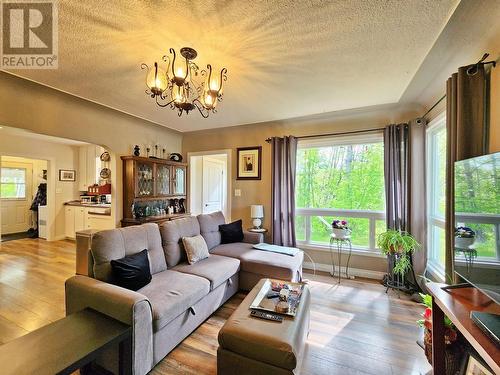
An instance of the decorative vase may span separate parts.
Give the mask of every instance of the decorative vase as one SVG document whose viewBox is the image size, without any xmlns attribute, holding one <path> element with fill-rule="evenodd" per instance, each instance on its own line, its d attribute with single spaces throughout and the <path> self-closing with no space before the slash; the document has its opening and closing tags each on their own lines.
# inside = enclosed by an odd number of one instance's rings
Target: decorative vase
<svg viewBox="0 0 500 375">
<path fill-rule="evenodd" d="M 469 249 L 470 246 L 474 243 L 475 239 L 476 238 L 470 237 L 472 238 L 459 237 L 455 237 L 454 242 L 454 246 L 455 248 L 464 249 Z"/>
<path fill-rule="evenodd" d="M 335 236 L 337 238 L 341 239 L 349 237 L 350 231 L 347 229 L 332 228 L 332 232 Z"/>
</svg>

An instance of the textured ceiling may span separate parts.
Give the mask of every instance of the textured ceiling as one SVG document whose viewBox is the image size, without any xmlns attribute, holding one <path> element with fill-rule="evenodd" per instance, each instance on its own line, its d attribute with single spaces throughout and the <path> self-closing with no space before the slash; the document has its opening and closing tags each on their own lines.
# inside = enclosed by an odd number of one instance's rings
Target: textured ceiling
<svg viewBox="0 0 500 375">
<path fill-rule="evenodd" d="M 17 70 L 12 73 L 180 131 L 187 131 L 283 119 L 339 110 L 397 102 L 403 93 L 457 5 L 458 0 L 437 0 L 277 1 L 135 1 L 59 0 L 59 68 L 55 70 Z M 225 65 L 229 72 L 224 101 L 216 114 L 207 119 L 194 112 L 180 118 L 171 110 L 158 108 L 145 93 L 145 73 L 139 68 L 142 62 L 151 63 L 167 53 L 170 47 L 178 48 L 189 45 L 198 51 L 197 63 L 201 66 L 211 63 L 219 69 Z"/>
</svg>

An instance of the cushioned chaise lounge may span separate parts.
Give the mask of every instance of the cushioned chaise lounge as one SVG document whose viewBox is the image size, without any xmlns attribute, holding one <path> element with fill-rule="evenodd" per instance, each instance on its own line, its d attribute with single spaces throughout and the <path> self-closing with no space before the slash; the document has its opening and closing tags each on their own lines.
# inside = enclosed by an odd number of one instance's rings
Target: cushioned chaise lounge
<svg viewBox="0 0 500 375">
<path fill-rule="evenodd" d="M 251 249 L 252 244 L 263 241 L 262 234 L 244 233 L 244 242 L 221 245 L 220 224 L 224 224 L 224 216 L 220 213 L 185 218 L 164 223 L 160 226 L 153 224 L 103 231 L 94 235 L 90 253 L 89 276 L 74 276 L 66 281 L 66 314 L 89 307 L 130 325 L 133 329 L 132 352 L 133 374 L 145 374 L 219 307 L 240 289 L 249 290 L 263 277 L 273 277 L 297 282 L 301 277 L 303 256 L 301 252 L 294 257 Z M 144 248 L 148 250 L 152 279 L 150 283 L 137 291 L 132 291 L 112 284 L 110 261 L 141 252 Z M 210 256 L 193 264 L 187 263 L 185 251 L 182 246 L 182 237 L 193 237 L 201 233 L 210 250 Z M 116 371 L 116 350 L 111 350 L 99 364 Z"/>
</svg>

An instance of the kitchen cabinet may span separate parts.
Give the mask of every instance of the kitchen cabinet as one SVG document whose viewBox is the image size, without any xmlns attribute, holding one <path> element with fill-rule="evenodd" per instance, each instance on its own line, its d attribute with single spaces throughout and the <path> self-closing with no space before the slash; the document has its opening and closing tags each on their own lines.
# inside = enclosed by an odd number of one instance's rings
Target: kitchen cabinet
<svg viewBox="0 0 500 375">
<path fill-rule="evenodd" d="M 79 191 L 87 191 L 88 187 L 100 182 L 99 181 L 99 175 L 100 171 L 103 167 L 100 156 L 105 150 L 103 147 L 94 145 L 88 145 L 84 146 L 79 146 L 79 169 L 77 172 L 77 177 L 78 181 Z"/>
<path fill-rule="evenodd" d="M 74 239 L 76 235 L 76 232 L 88 229 L 99 230 L 106 230 L 115 228 L 111 215 L 109 215 L 109 208 L 86 206 L 80 206 L 76 205 L 72 206 L 68 205 L 65 208 L 65 236 L 68 238 Z"/>
</svg>

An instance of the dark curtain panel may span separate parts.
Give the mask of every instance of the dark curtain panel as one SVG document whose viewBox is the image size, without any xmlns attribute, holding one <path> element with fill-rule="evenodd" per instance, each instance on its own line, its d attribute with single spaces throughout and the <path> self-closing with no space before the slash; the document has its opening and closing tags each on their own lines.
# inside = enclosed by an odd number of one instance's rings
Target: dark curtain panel
<svg viewBox="0 0 500 375">
<path fill-rule="evenodd" d="M 465 159 L 486 154 L 487 150 L 487 118 L 486 120 L 488 78 L 483 65 L 472 65 L 459 68 L 458 72 L 453 74 L 447 81 L 447 113 L 446 117 L 447 137 L 446 204 L 446 235 L 445 266 L 446 282 L 454 282 L 453 264 L 454 218 L 454 162 Z"/>
<path fill-rule="evenodd" d="M 272 239 L 274 245 L 296 247 L 295 224 L 295 188 L 296 166 L 297 138 L 291 136 L 281 137 L 273 137 L 271 141 L 272 149 Z"/>
<path fill-rule="evenodd" d="M 410 121 L 409 128 L 409 165 L 410 169 L 409 174 L 409 225 L 407 229 L 417 240 L 422 246 L 420 250 L 413 253 L 412 258 L 413 268 L 416 275 L 424 275 L 427 262 L 427 255 L 426 236 L 427 232 L 426 211 L 426 186 L 425 171 L 426 167 L 425 158 L 426 121 L 421 118 Z M 417 279 L 416 281 L 422 288 L 425 283 L 423 279 Z"/>
<path fill-rule="evenodd" d="M 387 228 L 403 231 L 407 231 L 409 226 L 409 163 L 409 144 L 408 146 L 409 133 L 408 124 L 388 125 L 384 131 L 384 172 L 386 196 L 386 206 Z"/>
</svg>

